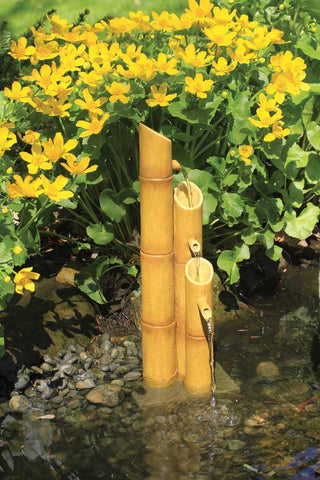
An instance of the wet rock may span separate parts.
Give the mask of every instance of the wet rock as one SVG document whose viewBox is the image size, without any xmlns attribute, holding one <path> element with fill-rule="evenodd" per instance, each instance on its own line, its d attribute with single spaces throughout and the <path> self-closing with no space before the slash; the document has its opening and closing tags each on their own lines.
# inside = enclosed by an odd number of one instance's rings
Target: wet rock
<svg viewBox="0 0 320 480">
<path fill-rule="evenodd" d="M 106 341 L 103 341 L 100 347 L 100 351 L 104 354 L 104 353 L 108 353 L 111 352 L 112 348 L 112 343 L 108 340 L 104 340 Z"/>
<path fill-rule="evenodd" d="M 76 383 L 75 387 L 80 390 L 83 389 L 90 389 L 95 387 L 96 385 L 94 381 L 90 378 L 86 378 L 88 379 L 81 380 Z"/>
<path fill-rule="evenodd" d="M 10 399 L 9 404 L 9 408 L 13 411 L 22 413 L 27 411 L 30 407 L 30 401 L 23 395 L 15 395 Z"/>
<path fill-rule="evenodd" d="M 24 395 L 28 398 L 33 398 L 37 396 L 37 391 L 32 387 L 27 388 L 24 392 Z"/>
<path fill-rule="evenodd" d="M 274 378 L 279 376 L 280 374 L 278 366 L 272 362 L 268 361 L 264 362 L 260 362 L 257 367 L 256 369 L 256 373 L 259 377 L 266 378 Z"/>
<path fill-rule="evenodd" d="M 242 450 L 246 448 L 246 443 L 243 441 L 241 441 L 236 439 L 228 442 L 228 446 L 231 451 L 233 451 Z"/>
<path fill-rule="evenodd" d="M 101 404 L 110 407 L 114 407 L 118 405 L 120 401 L 119 397 L 117 392 L 111 389 L 109 385 L 99 385 L 88 393 L 85 398 L 90 402 L 96 404 Z"/>
<path fill-rule="evenodd" d="M 53 371 L 53 366 L 48 363 L 45 362 L 41 364 L 40 367 L 43 372 L 49 373 Z"/>
<path fill-rule="evenodd" d="M 14 385 L 14 389 L 18 391 L 19 390 L 23 390 L 28 384 L 30 380 L 30 379 L 29 375 L 24 370 L 20 370 L 17 375 L 17 380 Z"/>
<path fill-rule="evenodd" d="M 110 354 L 105 354 L 100 358 L 99 363 L 103 365 L 108 365 L 112 363 L 113 361 L 113 359 Z"/>
<path fill-rule="evenodd" d="M 74 286 L 75 284 L 74 279 L 76 274 L 79 273 L 78 271 L 72 268 L 64 267 L 59 271 L 59 272 L 56 277 L 56 281 L 59 283 L 61 283 L 68 284 Z"/>
<path fill-rule="evenodd" d="M 135 371 L 131 371 L 133 372 L 130 372 L 125 375 L 124 375 L 123 379 L 125 382 L 129 381 L 133 381 L 137 380 L 141 378 L 141 372 Z"/>
<path fill-rule="evenodd" d="M 69 376 L 73 376 L 77 374 L 78 372 L 77 368 L 72 365 L 71 366 L 68 362 L 67 364 L 63 364 L 59 366 L 59 372 L 60 372 Z"/>
</svg>

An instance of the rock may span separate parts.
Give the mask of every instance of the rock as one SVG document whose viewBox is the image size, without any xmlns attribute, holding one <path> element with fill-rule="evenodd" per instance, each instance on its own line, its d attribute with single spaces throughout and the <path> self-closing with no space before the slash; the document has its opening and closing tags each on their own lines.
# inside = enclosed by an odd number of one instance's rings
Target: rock
<svg viewBox="0 0 320 480">
<path fill-rule="evenodd" d="M 245 449 L 246 445 L 247 445 L 244 441 L 240 441 L 240 440 L 235 439 L 230 441 L 229 440 L 228 446 L 231 451 L 235 451 Z"/>
<path fill-rule="evenodd" d="M 59 271 L 59 272 L 56 277 L 56 281 L 59 283 L 63 283 L 75 286 L 75 284 L 74 279 L 76 274 L 80 272 L 79 271 L 72 268 L 64 267 Z"/>
<path fill-rule="evenodd" d="M 261 377 L 266 378 L 272 378 L 277 377 L 280 375 L 279 368 L 273 362 L 267 361 L 265 362 L 260 362 L 257 367 L 256 370 L 256 374 Z"/>
<path fill-rule="evenodd" d="M 99 385 L 88 393 L 85 398 L 90 402 L 94 404 L 101 404 L 110 407 L 114 407 L 118 405 L 120 401 L 119 397 L 117 392 L 111 389 L 109 385 Z"/>
<path fill-rule="evenodd" d="M 101 343 L 100 350 L 103 354 L 111 352 L 112 348 L 112 343 L 108 340 L 106 340 Z"/>
<path fill-rule="evenodd" d="M 68 364 L 61 364 L 63 365 L 59 366 L 59 372 L 60 372 L 69 376 L 71 376 L 76 375 L 78 371 L 77 368 L 72 365 Z"/>
<path fill-rule="evenodd" d="M 53 371 L 53 366 L 48 363 L 45 362 L 41 364 L 40 367 L 41 368 L 43 372 L 49 373 Z"/>
<path fill-rule="evenodd" d="M 82 390 L 80 389 L 90 389 L 95 387 L 96 386 L 94 381 L 92 379 L 88 378 L 87 379 L 81 380 L 76 383 L 76 389 Z"/>
<path fill-rule="evenodd" d="M 22 413 L 27 411 L 30 407 L 30 401 L 23 395 L 15 395 L 10 399 L 9 404 L 9 408 L 13 411 Z"/>
<path fill-rule="evenodd" d="M 141 372 L 135 371 L 133 371 L 128 373 L 123 377 L 123 381 L 127 382 L 128 381 L 133 381 L 137 380 L 141 378 Z"/>
<path fill-rule="evenodd" d="M 100 359 L 100 361 L 99 359 L 100 364 L 104 365 L 108 365 L 112 363 L 113 359 L 110 354 L 104 354 Z"/>
<path fill-rule="evenodd" d="M 15 382 L 14 387 L 15 390 L 23 390 L 28 384 L 30 380 L 30 378 L 28 374 L 24 372 L 19 372 L 18 375 L 17 381 Z"/>
</svg>

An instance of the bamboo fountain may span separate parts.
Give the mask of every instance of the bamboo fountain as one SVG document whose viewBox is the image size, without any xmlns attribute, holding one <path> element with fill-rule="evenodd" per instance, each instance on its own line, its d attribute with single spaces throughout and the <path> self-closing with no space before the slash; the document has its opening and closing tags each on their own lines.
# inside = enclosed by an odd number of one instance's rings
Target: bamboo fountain
<svg viewBox="0 0 320 480">
<path fill-rule="evenodd" d="M 142 305 L 141 321 L 142 327 L 143 377 L 146 385 L 153 387 L 167 387 L 176 380 L 184 381 L 186 392 L 193 394 L 201 394 L 213 392 L 213 332 L 212 309 L 213 269 L 211 263 L 201 257 L 202 249 L 202 214 L 203 196 L 198 186 L 187 180 L 182 182 L 173 190 L 173 170 L 178 162 L 172 163 L 171 141 L 144 125 L 139 124 L 140 171 L 141 245 Z"/>
</svg>

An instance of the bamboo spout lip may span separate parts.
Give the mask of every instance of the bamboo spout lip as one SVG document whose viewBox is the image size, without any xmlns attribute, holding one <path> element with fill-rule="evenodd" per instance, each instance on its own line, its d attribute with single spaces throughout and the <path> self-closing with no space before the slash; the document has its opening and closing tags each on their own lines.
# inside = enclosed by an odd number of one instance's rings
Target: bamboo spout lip
<svg viewBox="0 0 320 480">
<path fill-rule="evenodd" d="M 189 182 L 189 186 L 192 200 L 192 206 L 189 206 L 189 195 L 187 182 L 185 181 L 179 183 L 175 189 L 174 197 L 174 201 L 182 208 L 188 210 L 193 210 L 197 209 L 201 207 L 203 203 L 203 195 L 201 190 L 194 182 Z"/>
<path fill-rule="evenodd" d="M 212 265 L 209 261 L 202 257 L 196 257 L 189 259 L 187 263 L 185 268 L 185 272 L 186 280 L 192 284 L 202 286 L 210 284 L 213 280 L 213 269 Z M 197 281 L 197 276 L 199 277 Z"/>
<path fill-rule="evenodd" d="M 148 178 L 163 179 L 172 175 L 172 141 L 143 124 L 139 123 L 139 142 L 140 164 L 140 176 Z"/>
</svg>

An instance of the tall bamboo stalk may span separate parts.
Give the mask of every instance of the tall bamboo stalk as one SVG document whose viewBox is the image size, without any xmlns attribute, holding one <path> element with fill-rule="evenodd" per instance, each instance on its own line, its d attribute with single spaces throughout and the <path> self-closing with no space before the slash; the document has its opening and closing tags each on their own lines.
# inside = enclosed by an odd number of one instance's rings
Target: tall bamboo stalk
<svg viewBox="0 0 320 480">
<path fill-rule="evenodd" d="M 177 371 L 176 350 L 176 323 L 174 315 L 174 254 L 173 231 L 173 199 L 171 141 L 140 123 L 139 128 L 140 167 L 140 205 L 141 227 L 141 261 L 142 283 L 142 338 L 143 360 L 143 376 L 146 384 L 155 387 L 163 387 L 169 385 L 175 380 Z"/>
</svg>

